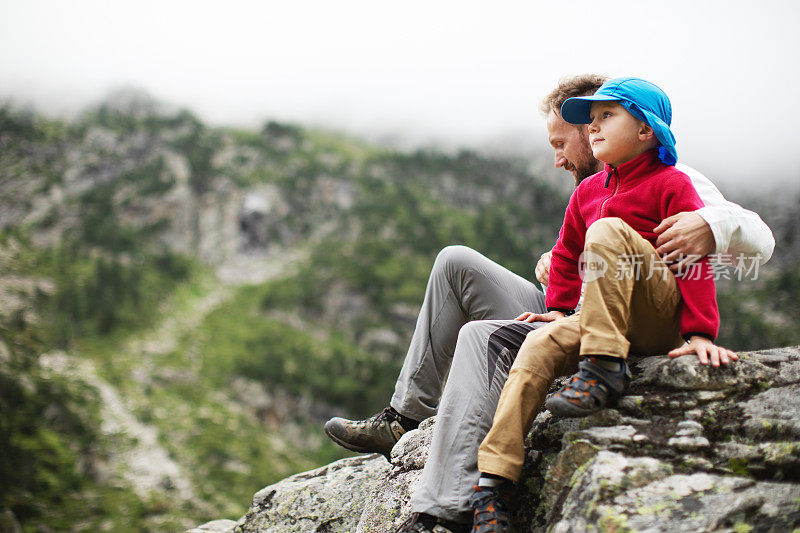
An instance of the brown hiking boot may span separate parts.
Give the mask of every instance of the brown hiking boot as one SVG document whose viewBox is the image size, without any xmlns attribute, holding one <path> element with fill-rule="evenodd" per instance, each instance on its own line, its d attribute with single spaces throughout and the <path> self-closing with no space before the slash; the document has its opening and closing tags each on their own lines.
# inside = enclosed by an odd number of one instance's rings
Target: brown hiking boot
<svg viewBox="0 0 800 533">
<path fill-rule="evenodd" d="M 400 423 L 400 416 L 392 407 L 388 407 L 369 419 L 353 421 L 337 417 L 330 420 L 325 424 L 324 429 L 327 435 L 335 442 L 341 446 L 350 450 L 363 453 L 381 453 L 390 461 L 390 454 L 393 447 L 403 434 L 407 432 Z"/>
</svg>

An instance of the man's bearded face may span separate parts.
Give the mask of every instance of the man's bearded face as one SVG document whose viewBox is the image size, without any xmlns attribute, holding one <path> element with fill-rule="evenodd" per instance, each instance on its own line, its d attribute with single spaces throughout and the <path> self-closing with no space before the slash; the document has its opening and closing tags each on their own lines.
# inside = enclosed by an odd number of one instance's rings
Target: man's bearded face
<svg viewBox="0 0 800 533">
<path fill-rule="evenodd" d="M 555 151 L 554 158 L 555 167 L 563 168 L 573 174 L 576 186 L 584 179 L 601 170 L 603 165 L 594 158 L 588 140 L 588 133 L 586 127 L 582 126 L 577 127 L 566 122 L 552 110 L 547 119 L 547 125 L 550 143 Z"/>
</svg>

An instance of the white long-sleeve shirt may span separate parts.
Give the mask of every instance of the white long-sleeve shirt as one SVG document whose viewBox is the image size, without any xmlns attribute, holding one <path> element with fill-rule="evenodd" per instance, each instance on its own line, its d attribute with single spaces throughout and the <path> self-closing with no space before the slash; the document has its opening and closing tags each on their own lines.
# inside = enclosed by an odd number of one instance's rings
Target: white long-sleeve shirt
<svg viewBox="0 0 800 533">
<path fill-rule="evenodd" d="M 675 167 L 688 175 L 705 206 L 696 211 L 709 225 L 715 240 L 717 254 L 727 254 L 737 257 L 741 254 L 745 257 L 758 258 L 762 265 L 770 259 L 774 250 L 775 240 L 771 230 L 755 212 L 747 210 L 735 203 L 728 201 L 711 181 L 698 171 L 686 165 L 679 163 Z"/>
</svg>

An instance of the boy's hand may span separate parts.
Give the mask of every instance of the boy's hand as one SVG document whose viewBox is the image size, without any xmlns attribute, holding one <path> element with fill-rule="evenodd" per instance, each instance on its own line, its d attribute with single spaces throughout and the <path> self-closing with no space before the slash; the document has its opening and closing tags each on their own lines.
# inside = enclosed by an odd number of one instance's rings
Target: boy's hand
<svg viewBox="0 0 800 533">
<path fill-rule="evenodd" d="M 551 252 L 549 251 L 543 254 L 542 254 L 535 268 L 535 275 L 537 280 L 544 285 L 548 284 L 550 264 L 551 264 Z"/>
<path fill-rule="evenodd" d="M 691 263 L 702 258 L 716 250 L 716 243 L 710 227 L 706 221 L 696 212 L 681 212 L 664 219 L 653 231 L 659 235 L 656 241 L 656 251 L 667 263 L 671 263 L 670 268 L 674 273 L 684 269 Z"/>
<path fill-rule="evenodd" d="M 692 354 L 696 354 L 701 364 L 706 365 L 710 362 L 712 366 L 717 367 L 721 364 L 727 365 L 729 361 L 734 361 L 738 360 L 738 355 L 732 351 L 716 345 L 707 338 L 700 336 L 692 336 L 687 345 L 680 347 L 669 352 L 669 358 L 675 358 L 683 355 Z"/>
<path fill-rule="evenodd" d="M 556 320 L 565 316 L 565 314 L 559 311 L 551 311 L 545 314 L 538 314 L 530 312 L 526 312 L 522 314 L 514 319 L 518 321 L 529 322 L 539 321 L 546 322 L 551 322 Z"/>
</svg>

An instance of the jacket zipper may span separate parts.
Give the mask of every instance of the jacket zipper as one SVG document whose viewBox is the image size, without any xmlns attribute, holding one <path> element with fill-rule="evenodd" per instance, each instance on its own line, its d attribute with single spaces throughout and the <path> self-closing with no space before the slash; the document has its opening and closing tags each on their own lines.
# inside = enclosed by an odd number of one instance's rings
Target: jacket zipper
<svg viewBox="0 0 800 533">
<path fill-rule="evenodd" d="M 610 195 L 601 203 L 600 214 L 599 218 L 603 218 L 603 213 L 606 203 L 614 196 L 615 196 L 618 191 L 620 183 L 620 178 L 618 173 L 616 173 L 616 180 L 615 188 L 614 192 Z M 615 170 L 611 172 L 616 172 Z M 609 177 L 611 174 L 609 172 Z"/>
</svg>

